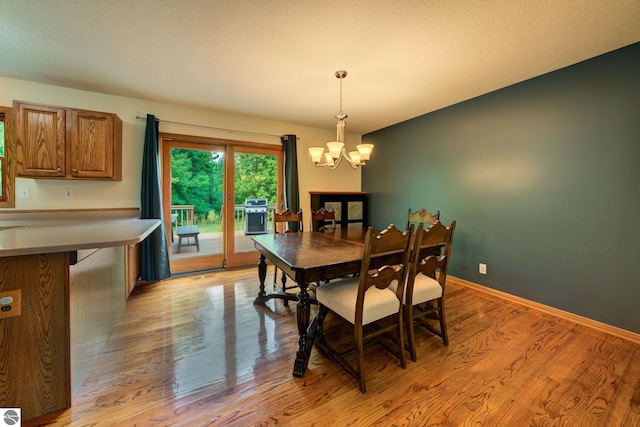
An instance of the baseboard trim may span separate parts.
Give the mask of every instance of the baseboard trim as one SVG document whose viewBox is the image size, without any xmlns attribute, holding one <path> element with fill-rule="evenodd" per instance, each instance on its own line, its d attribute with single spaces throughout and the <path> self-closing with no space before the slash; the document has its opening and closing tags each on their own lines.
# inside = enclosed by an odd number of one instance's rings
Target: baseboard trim
<svg viewBox="0 0 640 427">
<path fill-rule="evenodd" d="M 539 303 L 501 291 L 497 290 L 472 282 L 452 276 L 448 276 L 446 281 L 459 285 L 483 292 L 487 294 L 499 297 L 546 313 L 601 331 L 638 344 L 640 344 L 640 334 L 600 322 L 562 310 Z"/>
</svg>

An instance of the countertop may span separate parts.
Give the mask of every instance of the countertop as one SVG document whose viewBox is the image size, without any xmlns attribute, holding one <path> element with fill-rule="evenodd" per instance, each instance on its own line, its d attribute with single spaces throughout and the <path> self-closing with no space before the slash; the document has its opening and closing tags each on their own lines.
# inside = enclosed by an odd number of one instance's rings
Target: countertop
<svg viewBox="0 0 640 427">
<path fill-rule="evenodd" d="M 137 243 L 143 240 L 160 225 L 160 220 L 156 219 L 118 218 L 91 218 L 85 219 L 76 218 L 72 219 L 33 219 L 0 221 L 0 257 L 74 251 L 84 249 L 90 249 L 123 246 Z"/>
</svg>

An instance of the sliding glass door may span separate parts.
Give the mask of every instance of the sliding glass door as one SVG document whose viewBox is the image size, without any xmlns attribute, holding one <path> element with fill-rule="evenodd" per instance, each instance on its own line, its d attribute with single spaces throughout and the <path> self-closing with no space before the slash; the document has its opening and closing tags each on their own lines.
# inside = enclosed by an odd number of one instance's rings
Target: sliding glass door
<svg viewBox="0 0 640 427">
<path fill-rule="evenodd" d="M 172 274 L 226 267 L 234 267 L 256 264 L 258 259 L 251 237 L 254 232 L 247 225 L 248 217 L 245 210 L 245 200 L 255 198 L 267 199 L 265 233 L 270 231 L 269 225 L 277 200 L 282 198 L 282 147 L 262 144 L 239 144 L 235 142 L 194 137 L 161 134 L 163 181 L 163 199 L 165 218 L 165 228 L 168 238 Z"/>
<path fill-rule="evenodd" d="M 277 201 L 283 197 L 281 174 L 277 172 L 282 170 L 282 152 L 252 147 L 239 146 L 233 148 L 233 162 L 229 162 L 229 176 L 233 178 L 232 187 L 227 195 L 228 200 L 233 200 L 233 222 L 226 223 L 229 236 L 233 236 L 228 247 L 227 266 L 232 267 L 253 264 L 257 264 L 256 252 L 251 237 L 256 234 L 273 232 L 273 212 L 276 208 Z M 257 200 L 264 205 L 247 209 L 245 205 L 248 200 Z"/>
</svg>

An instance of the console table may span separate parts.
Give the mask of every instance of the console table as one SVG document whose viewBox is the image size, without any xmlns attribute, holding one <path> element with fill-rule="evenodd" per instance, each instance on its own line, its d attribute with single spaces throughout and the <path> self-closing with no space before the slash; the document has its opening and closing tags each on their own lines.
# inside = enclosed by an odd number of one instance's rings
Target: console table
<svg viewBox="0 0 640 427">
<path fill-rule="evenodd" d="M 336 212 L 336 226 L 343 228 L 353 227 L 364 228 L 369 227 L 368 208 L 368 192 L 310 192 L 311 206 L 312 213 L 323 207 L 328 210 L 334 208 Z M 314 231 L 318 228 L 319 224 L 312 224 Z"/>
</svg>

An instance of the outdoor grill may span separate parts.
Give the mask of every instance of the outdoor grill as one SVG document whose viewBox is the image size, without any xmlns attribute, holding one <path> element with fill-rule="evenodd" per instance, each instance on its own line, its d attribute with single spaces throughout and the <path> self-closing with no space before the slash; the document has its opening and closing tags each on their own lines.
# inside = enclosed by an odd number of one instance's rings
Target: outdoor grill
<svg viewBox="0 0 640 427">
<path fill-rule="evenodd" d="M 245 222 L 246 226 L 245 230 L 245 234 L 267 234 L 267 227 L 268 201 L 264 198 L 249 198 L 245 200 Z"/>
</svg>

